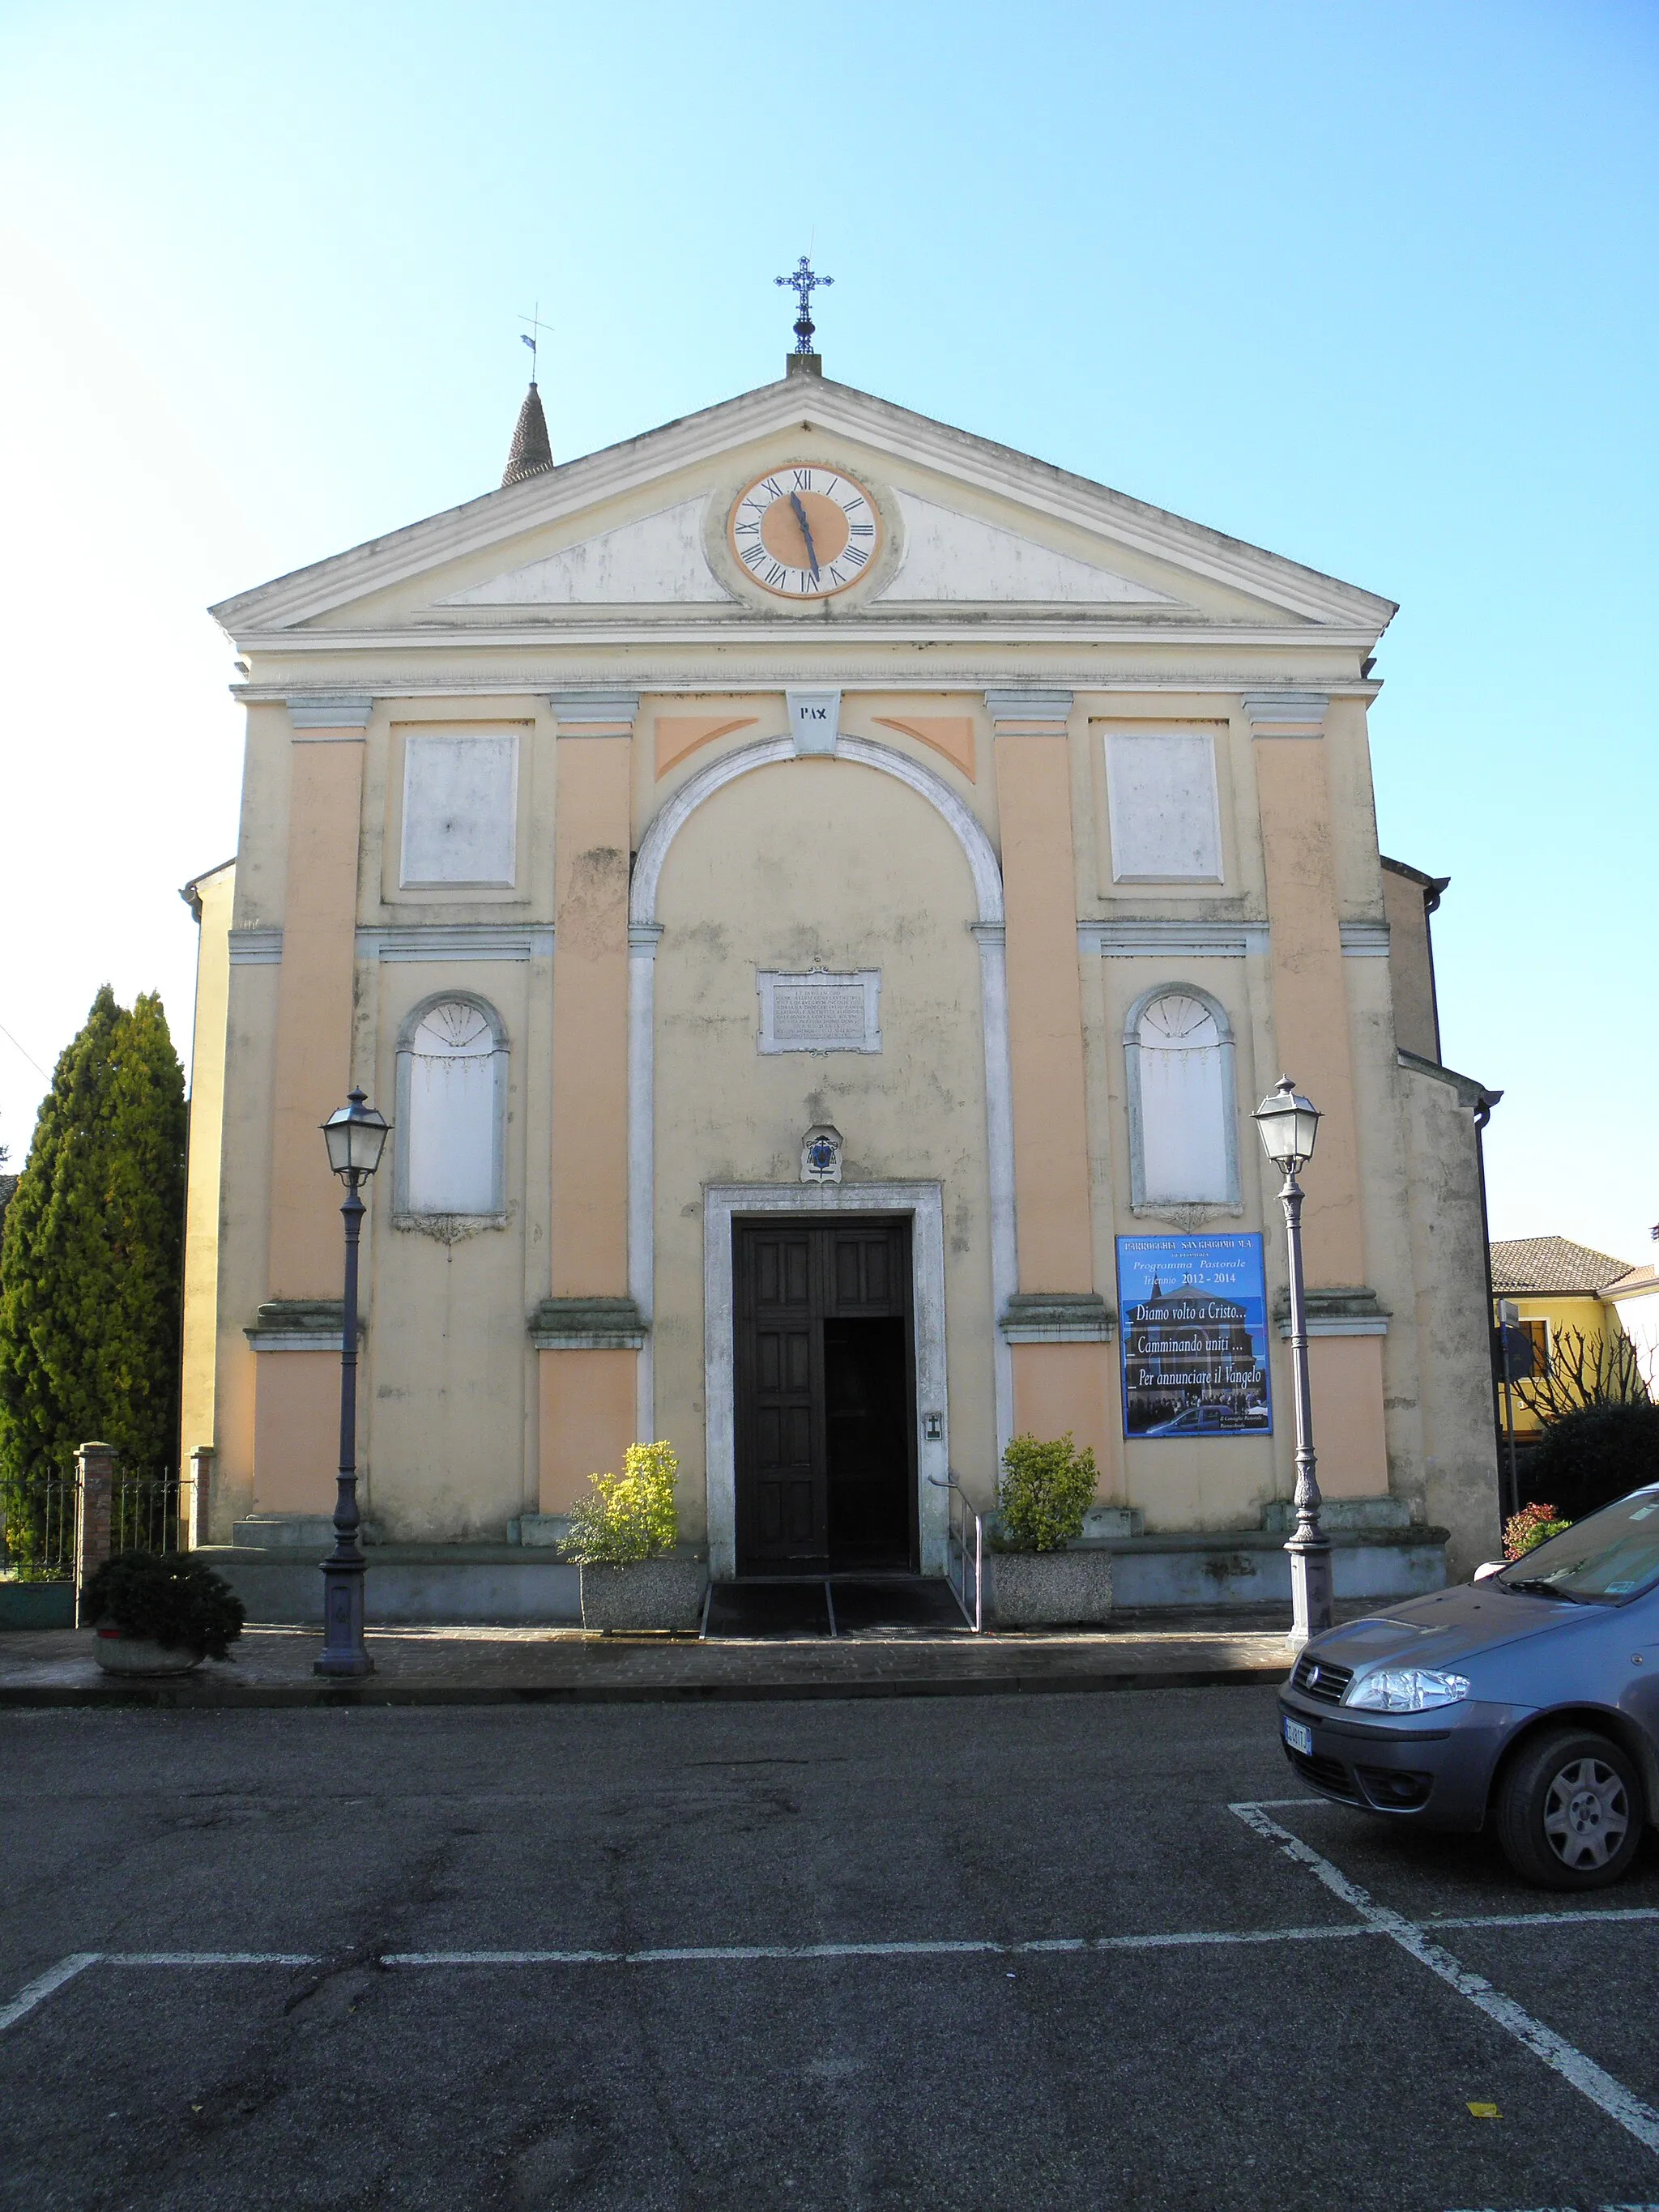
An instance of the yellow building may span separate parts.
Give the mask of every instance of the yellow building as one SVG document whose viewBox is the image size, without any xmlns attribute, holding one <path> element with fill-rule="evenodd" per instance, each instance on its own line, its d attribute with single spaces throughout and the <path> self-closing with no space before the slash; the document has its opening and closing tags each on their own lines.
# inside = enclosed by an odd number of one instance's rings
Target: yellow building
<svg viewBox="0 0 1659 2212">
<path fill-rule="evenodd" d="M 1605 1369 L 1608 1339 L 1626 1335 L 1634 1348 L 1637 1365 L 1651 1392 L 1656 1384 L 1656 1350 L 1659 1348 L 1659 1280 L 1652 1266 L 1640 1267 L 1557 1236 L 1493 1242 L 1491 1248 L 1493 1298 L 1514 1303 L 1528 1353 L 1513 1362 L 1516 1371 L 1540 1378 L 1532 1389 L 1512 1387 L 1499 1417 L 1522 1443 L 1535 1435 L 1541 1423 L 1534 1400 L 1544 1377 L 1582 1364 L 1590 1376 Z"/>
<path fill-rule="evenodd" d="M 781 380 L 601 453 L 553 466 L 533 386 L 501 489 L 220 605 L 248 721 L 235 866 L 202 883 L 184 1447 L 214 1450 L 213 1537 L 313 1537 L 331 1505 L 340 1328 L 338 1200 L 317 1127 L 357 1083 L 396 1124 L 366 1229 L 360 1447 L 368 1517 L 384 1545 L 474 1547 L 493 1573 L 544 1544 L 592 1472 L 654 1435 L 678 1449 L 685 1522 L 720 1577 L 872 1564 L 941 1571 L 950 1474 L 985 1508 L 1010 1434 L 1074 1432 L 1103 1470 L 1094 1531 L 1120 1544 L 1122 1599 L 1273 1592 L 1292 1469 L 1282 1216 L 1249 1115 L 1285 1069 L 1324 1112 L 1305 1213 L 1316 1425 L 1341 1592 L 1404 1595 L 1454 1572 L 1491 1554 L 1497 1525 L 1476 1132 L 1492 1097 L 1441 1063 L 1427 920 L 1443 883 L 1378 855 L 1365 722 L 1389 601 L 824 377 L 799 354 Z"/>
</svg>

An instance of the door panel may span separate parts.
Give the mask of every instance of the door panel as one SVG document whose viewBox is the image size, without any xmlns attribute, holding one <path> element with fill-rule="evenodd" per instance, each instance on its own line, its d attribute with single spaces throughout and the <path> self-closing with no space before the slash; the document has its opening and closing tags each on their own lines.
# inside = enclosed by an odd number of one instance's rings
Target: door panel
<svg viewBox="0 0 1659 2212">
<path fill-rule="evenodd" d="M 738 1565 L 743 1572 L 821 1572 L 836 1564 L 908 1566 L 915 1556 L 915 1413 L 910 1352 L 909 1223 L 902 1221 L 734 1224 L 734 1261 Z"/>
</svg>

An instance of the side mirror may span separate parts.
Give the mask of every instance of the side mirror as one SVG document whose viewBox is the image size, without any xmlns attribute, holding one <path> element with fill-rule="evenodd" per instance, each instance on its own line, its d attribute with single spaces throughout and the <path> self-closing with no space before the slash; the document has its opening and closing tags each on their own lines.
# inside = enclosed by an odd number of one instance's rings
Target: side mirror
<svg viewBox="0 0 1659 2212">
<path fill-rule="evenodd" d="M 1500 1559 L 1484 1563 L 1475 1569 L 1471 1583 L 1477 1584 L 1502 1572 L 1510 1562 Z"/>
</svg>

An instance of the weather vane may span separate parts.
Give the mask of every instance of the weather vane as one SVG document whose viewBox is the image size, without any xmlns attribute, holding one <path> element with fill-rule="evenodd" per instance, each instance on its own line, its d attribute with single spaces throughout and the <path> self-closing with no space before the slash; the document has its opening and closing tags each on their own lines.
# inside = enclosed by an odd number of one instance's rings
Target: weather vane
<svg viewBox="0 0 1659 2212">
<path fill-rule="evenodd" d="M 804 356 L 811 354 L 815 326 L 811 317 L 811 295 L 815 289 L 831 286 L 833 277 L 814 274 L 811 268 L 810 255 L 803 255 L 796 270 L 791 274 L 776 277 L 774 282 L 779 286 L 795 289 L 798 296 L 799 315 L 793 326 L 796 337 L 795 353 Z"/>
<path fill-rule="evenodd" d="M 550 324 L 542 322 L 539 317 L 539 304 L 538 301 L 532 315 L 528 317 L 520 315 L 520 319 L 529 324 L 531 327 L 529 333 L 521 333 L 521 341 L 531 350 L 532 357 L 532 384 L 536 383 L 538 378 L 539 332 L 542 328 L 552 328 Z"/>
</svg>

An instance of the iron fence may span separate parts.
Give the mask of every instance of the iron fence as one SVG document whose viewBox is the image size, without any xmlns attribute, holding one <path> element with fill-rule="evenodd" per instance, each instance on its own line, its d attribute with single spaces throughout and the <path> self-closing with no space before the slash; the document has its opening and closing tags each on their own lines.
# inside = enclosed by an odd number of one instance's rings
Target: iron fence
<svg viewBox="0 0 1659 2212">
<path fill-rule="evenodd" d="M 170 1554 L 189 1547 L 191 1478 L 173 1468 L 118 1468 L 112 1487 L 110 1547 L 112 1554 L 126 1549 Z"/>
<path fill-rule="evenodd" d="M 42 1460 L 0 1482 L 0 1508 L 6 1523 L 0 1530 L 0 1571 L 23 1583 L 67 1583 L 75 1580 L 75 1512 L 76 1482 L 74 1460 L 64 1465 Z"/>
<path fill-rule="evenodd" d="M 0 1481 L 0 1572 L 23 1583 L 59 1583 L 75 1580 L 80 1476 L 74 1462 L 40 1462 Z M 110 1553 L 131 1549 L 167 1553 L 189 1548 L 194 1487 L 193 1476 L 169 1468 L 118 1464 L 110 1486 Z"/>
</svg>

